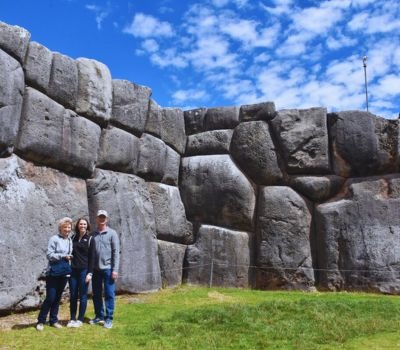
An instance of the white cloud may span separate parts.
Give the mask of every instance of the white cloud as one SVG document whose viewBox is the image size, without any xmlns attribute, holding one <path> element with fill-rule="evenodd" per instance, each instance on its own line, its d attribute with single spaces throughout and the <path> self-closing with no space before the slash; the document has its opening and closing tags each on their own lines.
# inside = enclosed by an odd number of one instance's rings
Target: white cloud
<svg viewBox="0 0 400 350">
<path fill-rule="evenodd" d="M 344 47 L 353 46 L 357 44 L 357 42 L 358 42 L 356 38 L 352 38 L 348 36 L 346 36 L 340 33 L 339 33 L 335 36 L 337 37 L 331 36 L 329 36 L 326 41 L 326 44 L 329 49 L 334 50 L 340 49 Z"/>
<path fill-rule="evenodd" d="M 93 5 L 86 5 L 86 9 L 87 9 L 95 13 L 95 19 L 97 24 L 97 28 L 100 30 L 102 26 L 102 23 L 107 16 L 108 16 L 110 11 L 99 6 Z"/>
<path fill-rule="evenodd" d="M 375 85 L 371 86 L 370 90 L 374 97 L 379 98 L 388 98 L 397 96 L 400 97 L 400 76 L 398 75 L 390 74 L 385 76 L 381 79 Z"/>
<path fill-rule="evenodd" d="M 157 42 L 153 39 L 147 39 L 142 42 L 142 48 L 147 52 L 153 53 L 159 50 L 159 46 Z"/>
<path fill-rule="evenodd" d="M 171 66 L 177 68 L 183 68 L 187 67 L 188 63 L 185 57 L 181 55 L 178 55 L 175 49 L 171 48 L 163 51 L 162 54 L 158 53 L 155 53 L 151 54 L 150 58 L 151 62 L 158 66 L 162 68 L 169 66 Z"/>
<path fill-rule="evenodd" d="M 202 100 L 209 97 L 205 90 L 199 89 L 200 90 L 194 89 L 188 89 L 186 90 L 178 90 L 173 93 L 172 96 L 174 103 L 180 104 L 184 104 L 189 101 L 191 102 L 194 101 Z"/>
<path fill-rule="evenodd" d="M 136 37 L 146 38 L 153 37 L 170 37 L 174 35 L 172 27 L 169 23 L 164 21 L 160 21 L 155 17 L 141 13 L 136 13 L 130 25 L 124 28 L 123 32 L 130 34 Z"/>
</svg>

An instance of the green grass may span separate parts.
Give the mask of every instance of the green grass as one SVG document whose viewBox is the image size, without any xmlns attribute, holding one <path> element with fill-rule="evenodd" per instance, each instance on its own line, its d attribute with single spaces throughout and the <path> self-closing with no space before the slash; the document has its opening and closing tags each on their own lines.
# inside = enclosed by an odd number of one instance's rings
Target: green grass
<svg viewBox="0 0 400 350">
<path fill-rule="evenodd" d="M 42 332 L 38 332 L 33 328 L 37 312 L 23 316 L 30 320 L 27 325 L 14 325 L 13 329 L 0 331 L 0 349 L 198 349 L 363 349 L 400 349 L 400 299 L 392 296 L 352 293 L 326 293 L 272 292 L 236 289 L 201 288 L 185 286 L 174 290 L 164 290 L 158 293 L 136 296 L 123 296 L 118 298 L 113 329 L 107 330 L 99 326 L 90 326 L 86 324 L 80 329 L 65 329 L 58 330 L 48 327 Z M 63 305 L 61 315 L 63 320 L 67 320 L 67 305 Z M 16 324 L 20 316 L 15 316 Z M 92 315 L 91 307 L 87 314 Z"/>
</svg>

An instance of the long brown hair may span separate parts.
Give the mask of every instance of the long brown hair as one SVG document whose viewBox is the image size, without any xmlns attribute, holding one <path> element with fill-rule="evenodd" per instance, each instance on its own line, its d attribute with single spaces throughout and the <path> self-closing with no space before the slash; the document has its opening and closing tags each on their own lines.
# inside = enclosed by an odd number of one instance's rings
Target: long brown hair
<svg viewBox="0 0 400 350">
<path fill-rule="evenodd" d="M 87 225 L 87 232 L 85 233 L 90 234 L 91 230 L 91 226 L 88 219 L 85 217 L 80 217 L 77 221 L 75 225 L 75 233 L 79 235 L 80 231 L 79 233 L 79 224 L 81 220 L 82 220 L 86 221 Z"/>
</svg>

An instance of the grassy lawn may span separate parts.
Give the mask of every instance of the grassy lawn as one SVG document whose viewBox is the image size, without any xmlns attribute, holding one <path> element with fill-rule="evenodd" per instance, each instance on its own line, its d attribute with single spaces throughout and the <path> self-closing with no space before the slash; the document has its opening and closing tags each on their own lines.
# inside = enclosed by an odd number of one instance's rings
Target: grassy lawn
<svg viewBox="0 0 400 350">
<path fill-rule="evenodd" d="M 399 297 L 356 293 L 327 293 L 271 292 L 250 290 L 189 287 L 185 286 L 171 290 L 164 290 L 153 294 L 118 297 L 114 325 L 111 330 L 86 324 L 80 329 L 54 329 L 46 326 L 44 332 L 37 332 L 34 328 L 37 312 L 15 315 L 0 319 L 0 349 L 126 349 L 313 349 L 400 349 L 400 301 Z M 60 315 L 64 325 L 68 319 L 68 305 L 63 305 Z M 91 302 L 87 315 L 92 316 L 92 307 Z"/>
</svg>

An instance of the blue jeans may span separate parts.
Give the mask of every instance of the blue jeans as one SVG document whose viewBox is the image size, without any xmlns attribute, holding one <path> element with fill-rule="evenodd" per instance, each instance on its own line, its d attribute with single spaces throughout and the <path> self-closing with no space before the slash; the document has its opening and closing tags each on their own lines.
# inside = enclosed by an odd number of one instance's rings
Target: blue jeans
<svg viewBox="0 0 400 350">
<path fill-rule="evenodd" d="M 112 269 L 106 269 L 102 270 L 94 270 L 92 279 L 93 299 L 95 314 L 96 318 L 103 319 L 108 320 L 106 319 L 112 320 L 114 311 L 115 287 L 115 282 L 111 277 L 112 273 Z M 103 306 L 103 287 L 104 285 L 104 305 Z M 105 318 L 104 315 L 104 306 L 105 305 Z"/>
<path fill-rule="evenodd" d="M 69 282 L 70 294 L 70 320 L 76 320 L 78 298 L 79 296 L 79 307 L 78 320 L 84 322 L 84 317 L 86 310 L 88 296 L 87 298 L 88 285 L 85 281 L 87 273 L 87 269 L 81 269 L 73 268 Z"/>
<path fill-rule="evenodd" d="M 58 314 L 61 297 L 67 282 L 67 277 L 53 277 L 47 276 L 46 281 L 46 296 L 45 300 L 42 305 L 38 317 L 38 323 L 46 323 L 46 318 L 50 310 L 50 324 L 58 323 Z"/>
</svg>

